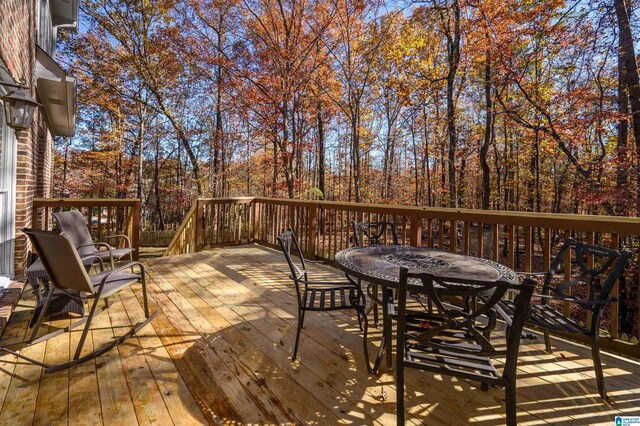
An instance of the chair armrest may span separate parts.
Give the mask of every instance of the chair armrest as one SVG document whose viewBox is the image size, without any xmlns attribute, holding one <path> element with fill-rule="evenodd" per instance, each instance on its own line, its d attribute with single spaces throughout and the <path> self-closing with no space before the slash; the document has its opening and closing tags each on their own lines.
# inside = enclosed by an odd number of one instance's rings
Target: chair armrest
<svg viewBox="0 0 640 426">
<path fill-rule="evenodd" d="M 591 307 L 601 305 L 607 305 L 613 302 L 615 302 L 618 300 L 615 298 L 610 298 L 606 299 L 589 301 L 585 301 L 575 298 L 550 295 L 535 294 L 531 297 L 538 297 L 544 299 L 551 300 L 564 301 L 574 303 L 581 305 L 585 307 Z"/>
<path fill-rule="evenodd" d="M 104 240 L 115 239 L 117 238 L 124 239 L 126 243 L 125 247 L 127 248 L 131 248 L 131 243 L 129 238 L 127 235 L 119 234 L 120 235 L 116 235 L 106 236 L 102 238 Z"/>
<path fill-rule="evenodd" d="M 115 268 L 115 260 L 113 256 L 113 248 L 108 244 L 103 242 L 99 242 L 97 243 L 82 245 L 81 245 L 75 248 L 78 249 L 85 247 L 90 247 L 92 246 L 101 252 L 108 253 L 110 262 L 113 269 L 114 266 Z M 100 247 L 106 247 L 107 251 L 102 251 L 97 248 Z M 89 255 L 92 256 L 97 256 L 95 255 Z M 88 255 L 87 257 L 84 258 L 88 258 Z"/>
<path fill-rule="evenodd" d="M 90 267 L 93 266 L 93 262 L 97 259 L 100 265 L 100 271 L 103 272 L 104 270 L 104 262 L 102 258 L 96 255 L 91 255 L 81 258 L 81 259 L 83 262 L 87 260 L 92 260 L 92 263 Z"/>
<path fill-rule="evenodd" d="M 299 280 L 300 282 L 305 284 L 306 285 L 338 285 L 342 286 L 355 287 L 351 282 L 345 281 L 319 281 L 303 280 Z"/>
<path fill-rule="evenodd" d="M 112 251 L 112 247 L 108 244 L 104 242 L 97 242 L 90 244 L 86 244 L 75 247 L 78 249 L 86 247 L 92 247 L 96 248 L 101 247 L 106 247 L 107 249 L 107 251 L 111 252 Z"/>
<path fill-rule="evenodd" d="M 547 274 L 547 272 L 528 272 L 516 271 L 516 274 L 519 275 L 530 277 L 539 276 L 543 276 Z"/>
<path fill-rule="evenodd" d="M 121 272 L 126 269 L 131 268 L 135 266 L 139 266 L 141 271 L 140 272 L 141 275 L 144 275 L 145 271 L 144 269 L 144 265 L 140 262 L 131 262 L 127 264 L 117 268 L 111 271 L 104 276 L 99 285 L 100 287 L 104 286 L 104 285 L 110 276 L 116 273 Z"/>
</svg>

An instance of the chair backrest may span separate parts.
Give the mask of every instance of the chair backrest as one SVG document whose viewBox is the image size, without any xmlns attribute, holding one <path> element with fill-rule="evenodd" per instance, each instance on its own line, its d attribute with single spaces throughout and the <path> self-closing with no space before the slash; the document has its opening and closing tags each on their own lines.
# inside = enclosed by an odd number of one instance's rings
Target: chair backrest
<svg viewBox="0 0 640 426">
<path fill-rule="evenodd" d="M 95 292 L 89 276 L 71 239 L 64 233 L 23 228 L 22 230 L 29 238 L 54 286 L 63 289 L 70 289 L 85 292 L 92 294 Z"/>
<path fill-rule="evenodd" d="M 515 313 L 508 338 L 516 337 L 514 344 L 518 345 L 524 323 L 529 314 L 531 297 L 535 287 L 535 281 L 527 280 L 522 284 L 515 284 L 503 281 L 478 281 L 449 279 L 444 280 L 428 273 L 410 273 L 406 267 L 401 267 L 398 295 L 398 330 L 406 330 L 403 336 L 399 336 L 399 343 L 411 339 L 426 347 L 439 351 L 453 352 L 467 356 L 488 357 L 507 355 L 507 361 L 512 348 L 498 351 L 484 334 L 479 322 L 480 316 L 487 316 L 490 322 L 495 321 L 495 307 L 508 290 L 518 290 Z M 408 282 L 411 278 L 419 280 L 422 285 L 419 291 L 426 294 L 436 310 L 439 321 L 429 324 L 414 324 L 407 320 L 407 292 Z M 474 302 L 465 308 L 459 307 L 443 301 L 440 294 L 461 296 Z M 475 345 L 460 344 L 461 338 L 451 339 L 452 336 L 462 336 L 463 341 L 474 340 Z M 517 348 L 514 357 L 517 361 Z"/>
<path fill-rule="evenodd" d="M 567 291 L 571 286 L 581 285 L 588 286 L 589 299 L 582 302 L 591 302 L 597 300 L 606 300 L 617 280 L 623 272 L 627 262 L 632 253 L 624 250 L 620 251 L 609 248 L 578 242 L 571 238 L 567 238 L 551 265 L 551 269 L 546 274 L 543 291 L 551 290 L 556 294 L 563 297 L 573 297 L 577 299 L 575 291 L 571 296 Z M 553 278 L 556 273 L 563 272 L 566 265 L 564 264 L 567 259 L 574 261 L 577 268 L 577 276 L 572 277 L 569 281 L 559 283 L 554 285 Z"/>
<path fill-rule="evenodd" d="M 78 210 L 69 210 L 71 211 L 57 212 L 52 214 L 59 230 L 66 234 L 75 247 L 82 247 L 77 250 L 81 256 L 87 255 L 93 253 L 96 249 L 92 246 L 93 240 L 83 216 Z"/>
<path fill-rule="evenodd" d="M 307 275 L 305 261 L 297 239 L 292 229 L 289 229 L 278 235 L 277 239 L 282 249 L 288 264 L 291 270 L 292 277 L 297 285 L 297 281 L 302 279 L 307 280 Z M 292 253 L 299 258 L 298 264 L 293 260 Z"/>
<path fill-rule="evenodd" d="M 398 238 L 395 224 L 392 222 L 383 221 L 377 222 L 358 222 L 352 221 L 352 226 L 354 234 L 354 242 L 356 246 L 360 246 L 367 245 L 371 246 L 376 245 L 382 245 L 383 241 L 387 239 L 386 231 L 388 227 L 393 245 L 398 245 Z"/>
</svg>

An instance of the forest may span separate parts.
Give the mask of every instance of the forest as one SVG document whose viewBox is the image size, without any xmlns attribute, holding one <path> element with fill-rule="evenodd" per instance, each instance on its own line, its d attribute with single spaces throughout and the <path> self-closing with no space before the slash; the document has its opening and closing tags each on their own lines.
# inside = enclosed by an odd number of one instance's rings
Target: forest
<svg viewBox="0 0 640 426">
<path fill-rule="evenodd" d="M 55 194 L 66 197 L 141 197 L 145 229 L 172 229 L 179 224 L 195 197 L 260 196 L 464 208 L 637 216 L 640 211 L 640 87 L 637 57 L 639 33 L 636 0 L 574 1 L 550 0 L 429 0 L 410 2 L 366 0 L 82 0 L 80 30 L 75 34 L 64 33 L 58 56 L 66 68 L 79 79 L 77 135 L 56 141 Z"/>
</svg>

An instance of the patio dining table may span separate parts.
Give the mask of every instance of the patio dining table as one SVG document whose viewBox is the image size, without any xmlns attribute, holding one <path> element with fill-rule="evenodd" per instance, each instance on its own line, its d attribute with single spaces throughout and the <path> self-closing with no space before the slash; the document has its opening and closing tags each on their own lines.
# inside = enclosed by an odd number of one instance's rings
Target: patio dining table
<svg viewBox="0 0 640 426">
<path fill-rule="evenodd" d="M 383 314 L 383 339 L 375 361 L 376 370 L 385 354 L 387 369 L 392 367 L 391 339 L 392 329 L 390 314 L 393 314 L 393 289 L 398 287 L 400 266 L 408 267 L 411 273 L 427 272 L 444 279 L 449 278 L 459 280 L 484 281 L 506 281 L 514 284 L 518 283 L 517 275 L 512 269 L 491 260 L 429 248 L 395 245 L 352 247 L 336 253 L 335 263 L 348 277 L 355 278 L 368 283 L 368 292 L 373 302 L 382 306 Z M 408 283 L 408 290 L 412 293 L 420 293 L 423 287 L 421 282 L 411 278 Z M 382 302 L 371 291 L 372 285 L 379 285 L 382 289 Z"/>
</svg>

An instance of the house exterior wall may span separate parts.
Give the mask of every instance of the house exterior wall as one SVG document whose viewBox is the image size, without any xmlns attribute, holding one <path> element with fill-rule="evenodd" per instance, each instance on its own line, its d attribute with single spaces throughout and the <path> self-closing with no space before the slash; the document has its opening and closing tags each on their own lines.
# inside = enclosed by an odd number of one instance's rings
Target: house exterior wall
<svg viewBox="0 0 640 426">
<path fill-rule="evenodd" d="M 15 226 L 16 226 L 15 258 L 15 275 L 22 275 L 31 249 L 28 243 L 26 236 L 19 231 L 22 227 L 38 227 L 42 224 L 33 221 L 33 199 L 39 197 L 48 197 L 51 193 L 51 182 L 53 159 L 53 139 L 48 129 L 44 113 L 38 108 L 34 115 L 34 120 L 31 128 L 16 135 L 17 149 Z M 17 82 L 23 77 L 31 89 L 31 95 L 36 98 L 35 58 L 38 22 L 38 9 L 41 3 L 37 0 L 1 0 L 0 5 L 0 61 Z"/>
</svg>

